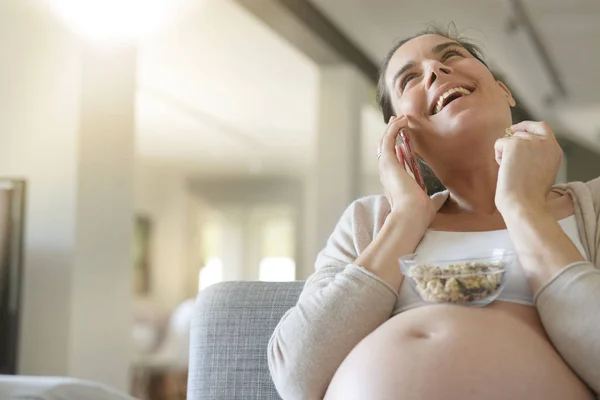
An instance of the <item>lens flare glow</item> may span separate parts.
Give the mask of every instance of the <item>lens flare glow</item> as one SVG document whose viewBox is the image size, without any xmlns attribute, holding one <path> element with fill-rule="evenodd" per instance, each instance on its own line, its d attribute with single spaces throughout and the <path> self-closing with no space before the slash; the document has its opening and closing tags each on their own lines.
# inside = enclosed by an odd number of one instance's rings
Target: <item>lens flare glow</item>
<svg viewBox="0 0 600 400">
<path fill-rule="evenodd" d="M 157 31 L 168 22 L 176 10 L 177 1 L 173 0 L 48 0 L 53 11 L 66 22 L 69 27 L 75 32 L 86 38 L 96 42 L 129 42 L 138 40 Z"/>
</svg>

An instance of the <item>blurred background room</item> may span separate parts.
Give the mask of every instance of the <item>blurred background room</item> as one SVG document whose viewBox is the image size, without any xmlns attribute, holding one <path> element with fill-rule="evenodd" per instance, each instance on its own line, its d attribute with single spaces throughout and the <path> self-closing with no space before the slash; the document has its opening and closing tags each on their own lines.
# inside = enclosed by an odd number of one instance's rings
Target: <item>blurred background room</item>
<svg viewBox="0 0 600 400">
<path fill-rule="evenodd" d="M 600 175 L 600 2 L 591 0 L 462 0 L 453 1 L 303 0 L 3 0 L 0 4 L 0 179 L 0 228 L 1 374 L 75 377 L 99 382 L 144 399 L 185 399 L 190 319 L 196 294 L 214 283 L 232 280 L 288 281 L 305 279 L 312 273 L 313 263 L 346 206 L 360 196 L 381 193 L 375 151 L 385 126 L 375 101 L 375 88 L 379 63 L 393 43 L 436 22 L 445 27 L 452 21 L 460 32 L 480 43 L 490 64 L 517 97 L 514 119 L 548 120 L 559 138 L 566 157 L 556 182 L 590 179 Z"/>
</svg>

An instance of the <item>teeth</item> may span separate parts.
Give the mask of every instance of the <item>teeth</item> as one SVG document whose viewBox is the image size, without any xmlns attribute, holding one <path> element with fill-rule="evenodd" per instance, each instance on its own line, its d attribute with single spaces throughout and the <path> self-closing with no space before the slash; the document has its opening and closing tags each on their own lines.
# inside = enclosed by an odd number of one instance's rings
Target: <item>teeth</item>
<svg viewBox="0 0 600 400">
<path fill-rule="evenodd" d="M 459 92 L 465 95 L 470 95 L 471 91 L 465 88 L 461 87 L 457 87 L 449 90 L 440 96 L 437 103 L 435 108 L 434 113 L 435 114 L 439 113 L 442 109 L 444 105 L 444 101 L 452 94 L 458 92 Z"/>
</svg>

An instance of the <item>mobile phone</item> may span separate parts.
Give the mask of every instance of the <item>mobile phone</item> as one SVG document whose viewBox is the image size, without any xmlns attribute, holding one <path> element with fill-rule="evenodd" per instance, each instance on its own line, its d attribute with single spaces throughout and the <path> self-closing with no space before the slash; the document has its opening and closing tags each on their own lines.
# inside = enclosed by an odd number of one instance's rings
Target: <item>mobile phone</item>
<svg viewBox="0 0 600 400">
<path fill-rule="evenodd" d="M 415 180 L 426 193 L 427 191 L 421 172 L 411 147 L 409 138 L 404 129 L 403 128 L 398 136 L 400 139 L 401 144 L 400 146 L 402 150 L 404 157 L 405 161 L 408 165 L 409 169 Z"/>
</svg>

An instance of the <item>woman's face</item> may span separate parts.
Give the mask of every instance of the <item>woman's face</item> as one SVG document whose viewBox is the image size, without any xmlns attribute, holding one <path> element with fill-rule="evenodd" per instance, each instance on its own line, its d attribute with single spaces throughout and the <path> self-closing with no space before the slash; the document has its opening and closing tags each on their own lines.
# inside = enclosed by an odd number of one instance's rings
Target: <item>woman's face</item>
<svg viewBox="0 0 600 400">
<path fill-rule="evenodd" d="M 409 116 L 409 133 L 413 139 L 415 151 L 428 162 L 431 155 L 481 145 L 488 145 L 504 134 L 504 129 L 511 125 L 510 106 L 514 106 L 515 102 L 505 85 L 494 79 L 488 68 L 475 58 L 457 42 L 439 35 L 424 35 L 409 41 L 400 47 L 391 58 L 385 75 L 386 85 L 396 116 Z"/>
</svg>

